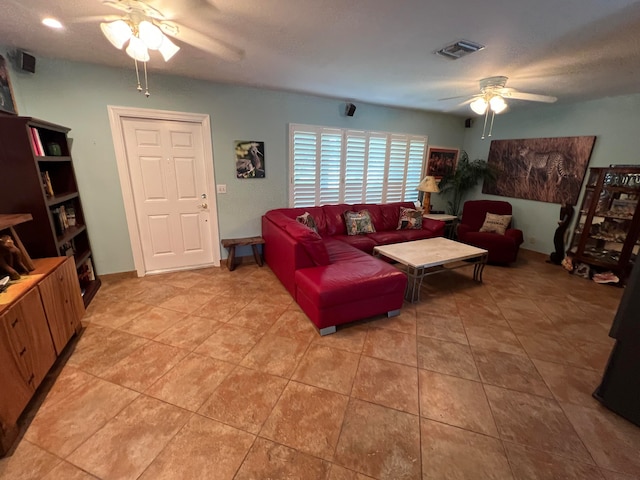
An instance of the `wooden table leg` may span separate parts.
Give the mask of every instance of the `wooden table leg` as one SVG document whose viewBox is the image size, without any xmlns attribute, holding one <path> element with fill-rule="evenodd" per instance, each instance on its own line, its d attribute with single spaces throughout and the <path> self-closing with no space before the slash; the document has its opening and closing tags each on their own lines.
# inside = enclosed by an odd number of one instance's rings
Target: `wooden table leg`
<svg viewBox="0 0 640 480">
<path fill-rule="evenodd" d="M 229 271 L 233 271 L 235 268 L 235 251 L 236 245 L 232 245 L 228 247 L 228 252 L 229 252 L 227 260 L 227 266 Z"/>
<path fill-rule="evenodd" d="M 255 243 L 252 247 L 253 255 L 255 260 L 258 265 L 258 266 L 262 267 L 263 265 L 262 257 L 261 256 L 258 250 L 258 247 Z"/>
</svg>

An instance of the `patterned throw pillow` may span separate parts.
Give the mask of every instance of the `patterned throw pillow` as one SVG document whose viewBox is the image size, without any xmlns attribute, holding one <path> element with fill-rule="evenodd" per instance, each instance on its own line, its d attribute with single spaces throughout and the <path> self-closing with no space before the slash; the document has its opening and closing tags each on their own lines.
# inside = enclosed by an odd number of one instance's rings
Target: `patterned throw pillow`
<svg viewBox="0 0 640 480">
<path fill-rule="evenodd" d="M 487 213 L 484 223 L 480 229 L 479 232 L 497 233 L 502 235 L 504 234 L 512 219 L 512 215 L 500 215 L 489 213 Z"/>
<path fill-rule="evenodd" d="M 305 225 L 311 229 L 315 232 L 318 233 L 318 229 L 315 220 L 312 215 L 308 212 L 305 212 L 304 214 L 296 217 L 296 221 L 304 225 Z"/>
<path fill-rule="evenodd" d="M 362 210 L 358 212 L 344 211 L 344 216 L 348 235 L 353 235 L 373 233 L 376 231 L 374 227 L 368 210 Z"/>
<path fill-rule="evenodd" d="M 400 213 L 398 225 L 396 230 L 422 229 L 423 215 L 423 211 L 419 210 L 411 209 L 403 207 L 400 207 Z"/>
</svg>

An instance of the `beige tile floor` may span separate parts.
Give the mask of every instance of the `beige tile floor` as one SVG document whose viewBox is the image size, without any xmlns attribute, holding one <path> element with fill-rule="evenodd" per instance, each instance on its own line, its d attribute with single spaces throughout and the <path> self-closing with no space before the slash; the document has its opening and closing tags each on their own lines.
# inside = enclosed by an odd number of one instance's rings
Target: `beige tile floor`
<svg viewBox="0 0 640 480">
<path fill-rule="evenodd" d="M 542 255 L 525 252 L 511 268 L 487 267 L 482 285 L 474 283 L 465 269 L 428 279 L 419 305 L 405 305 L 399 318 L 380 317 L 338 330 L 334 335 L 320 337 L 269 269 L 246 264 L 229 273 L 224 267 L 141 278 L 119 276 L 108 277 L 84 318 L 85 329 L 58 375 L 48 375 L 40 407 L 30 409 L 25 416 L 25 433 L 12 455 L 0 460 L 1 479 L 322 479 L 333 480 L 394 479 L 584 479 L 616 480 L 640 478 L 640 429 L 602 407 L 591 396 L 599 381 L 613 343 L 607 333 L 623 290 L 569 275 L 559 267 L 546 264 Z"/>
</svg>

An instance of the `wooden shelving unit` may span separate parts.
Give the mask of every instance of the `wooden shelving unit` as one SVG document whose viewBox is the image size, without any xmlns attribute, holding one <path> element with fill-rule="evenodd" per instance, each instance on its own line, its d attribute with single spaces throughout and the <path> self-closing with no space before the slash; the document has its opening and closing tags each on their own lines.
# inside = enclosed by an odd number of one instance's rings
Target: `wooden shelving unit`
<svg viewBox="0 0 640 480">
<path fill-rule="evenodd" d="M 600 271 L 611 271 L 617 275 L 623 283 L 628 276 L 640 250 L 639 236 L 640 228 L 640 167 L 612 167 L 607 168 L 599 167 L 590 168 L 588 181 L 568 254 L 578 261 L 589 265 Z"/>
<path fill-rule="evenodd" d="M 15 230 L 32 258 L 64 256 L 74 255 L 83 300 L 86 307 L 98 290 L 101 283 L 94 266 L 93 255 L 86 226 L 67 135 L 70 129 L 62 126 L 29 117 L 0 116 L 0 169 L 4 172 L 0 177 L 0 211 L 5 214 L 29 213 L 34 220 L 14 226 Z"/>
</svg>

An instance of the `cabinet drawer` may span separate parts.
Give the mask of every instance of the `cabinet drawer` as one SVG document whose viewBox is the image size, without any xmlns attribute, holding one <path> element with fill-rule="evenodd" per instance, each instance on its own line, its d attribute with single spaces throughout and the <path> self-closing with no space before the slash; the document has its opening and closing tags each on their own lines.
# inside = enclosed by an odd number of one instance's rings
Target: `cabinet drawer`
<svg viewBox="0 0 640 480">
<path fill-rule="evenodd" d="M 73 334 L 80 329 L 80 320 L 84 312 L 84 308 L 78 282 L 73 258 L 69 257 L 66 261 L 40 283 L 38 287 L 57 354 L 60 354 Z"/>
</svg>

